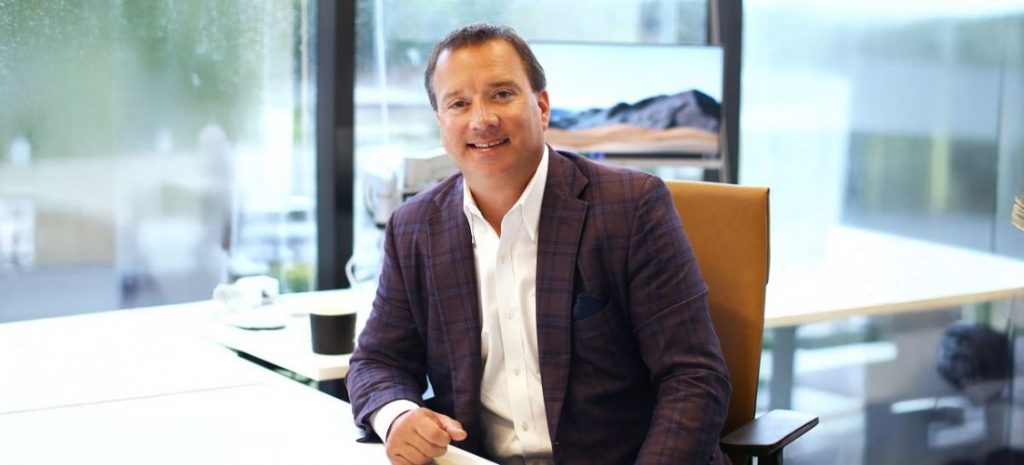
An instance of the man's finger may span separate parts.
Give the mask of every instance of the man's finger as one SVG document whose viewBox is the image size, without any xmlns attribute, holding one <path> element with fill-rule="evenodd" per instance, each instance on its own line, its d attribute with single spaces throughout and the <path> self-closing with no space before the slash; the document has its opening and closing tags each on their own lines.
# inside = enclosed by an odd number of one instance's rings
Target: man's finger
<svg viewBox="0 0 1024 465">
<path fill-rule="evenodd" d="M 421 454 L 429 459 L 441 456 L 446 452 L 446 446 L 438 446 L 419 438 L 420 439 L 408 443 L 408 446 L 415 449 L 417 453 Z"/>
<path fill-rule="evenodd" d="M 418 465 L 403 456 L 397 455 L 393 457 L 389 457 L 390 461 L 391 461 L 392 465 Z"/>
<path fill-rule="evenodd" d="M 406 460 L 413 465 L 421 465 L 431 463 L 433 458 L 431 456 L 424 454 L 410 444 L 407 444 L 400 448 L 396 455 L 398 457 Z"/>
<path fill-rule="evenodd" d="M 441 426 L 451 439 L 455 441 L 461 441 L 466 439 L 467 435 L 460 422 L 447 416 L 440 414 L 436 414 Z"/>
<path fill-rule="evenodd" d="M 432 416 L 428 416 L 415 424 L 414 430 L 424 441 L 438 447 L 444 448 L 451 440 L 449 433 L 447 433 L 437 417 Z"/>
</svg>

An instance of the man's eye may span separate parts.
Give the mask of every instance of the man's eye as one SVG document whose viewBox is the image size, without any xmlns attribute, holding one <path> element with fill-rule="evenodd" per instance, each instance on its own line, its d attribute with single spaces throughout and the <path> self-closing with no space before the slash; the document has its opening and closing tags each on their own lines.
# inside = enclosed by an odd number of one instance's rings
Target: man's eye
<svg viewBox="0 0 1024 465">
<path fill-rule="evenodd" d="M 512 97 L 514 95 L 511 91 L 503 90 L 502 91 L 498 91 L 496 94 L 497 97 L 503 99 Z"/>
<path fill-rule="evenodd" d="M 466 102 L 462 101 L 454 101 L 450 103 L 448 107 L 451 109 L 460 109 L 465 107 L 466 106 Z"/>
</svg>

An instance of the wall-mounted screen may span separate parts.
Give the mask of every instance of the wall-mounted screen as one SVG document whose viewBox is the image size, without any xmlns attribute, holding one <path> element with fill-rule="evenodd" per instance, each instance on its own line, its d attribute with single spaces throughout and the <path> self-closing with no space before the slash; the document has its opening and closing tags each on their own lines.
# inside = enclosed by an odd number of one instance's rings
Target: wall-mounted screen
<svg viewBox="0 0 1024 465">
<path fill-rule="evenodd" d="M 715 160 L 704 164 L 713 169 L 724 169 L 719 151 L 723 70 L 723 49 L 715 46 L 648 44 L 619 44 L 576 42 L 533 42 L 531 47 L 545 69 L 552 112 L 547 141 L 556 147 L 586 153 L 596 158 L 627 157 L 635 165 L 637 156 L 659 155 L 658 165 L 666 158 L 676 160 L 689 156 Z"/>
<path fill-rule="evenodd" d="M 550 97 L 553 107 L 576 111 L 599 107 L 609 107 L 621 102 L 634 102 L 659 94 L 670 95 L 689 90 L 696 89 L 720 102 L 722 98 L 723 68 L 723 49 L 716 46 L 645 44 L 620 44 L 577 42 L 531 42 L 531 47 L 546 72 Z"/>
</svg>

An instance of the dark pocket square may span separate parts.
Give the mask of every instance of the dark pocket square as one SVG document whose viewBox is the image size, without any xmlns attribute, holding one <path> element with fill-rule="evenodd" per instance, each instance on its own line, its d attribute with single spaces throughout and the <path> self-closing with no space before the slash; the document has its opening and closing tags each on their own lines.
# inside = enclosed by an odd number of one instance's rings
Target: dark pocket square
<svg viewBox="0 0 1024 465">
<path fill-rule="evenodd" d="M 608 301 L 605 299 L 586 293 L 580 293 L 577 296 L 573 309 L 572 317 L 574 321 L 582 320 L 583 319 L 596 314 L 607 305 Z"/>
</svg>

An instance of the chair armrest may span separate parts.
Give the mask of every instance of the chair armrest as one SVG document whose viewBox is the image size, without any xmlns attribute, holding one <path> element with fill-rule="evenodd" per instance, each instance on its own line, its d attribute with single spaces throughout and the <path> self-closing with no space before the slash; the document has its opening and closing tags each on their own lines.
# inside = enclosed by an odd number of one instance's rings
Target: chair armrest
<svg viewBox="0 0 1024 465">
<path fill-rule="evenodd" d="M 758 457 L 770 456 L 780 451 L 787 445 L 817 425 L 820 420 L 816 416 L 799 412 L 784 410 L 773 410 L 743 425 L 720 440 L 722 450 L 728 454 L 747 455 Z"/>
</svg>

